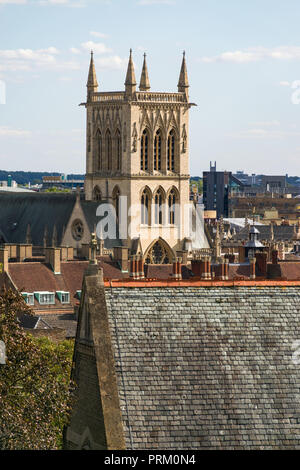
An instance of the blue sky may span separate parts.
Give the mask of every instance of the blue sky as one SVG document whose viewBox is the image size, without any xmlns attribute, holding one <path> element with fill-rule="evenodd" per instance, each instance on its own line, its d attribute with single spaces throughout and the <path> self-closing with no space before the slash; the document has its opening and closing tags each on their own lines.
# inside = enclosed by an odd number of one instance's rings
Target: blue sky
<svg viewBox="0 0 300 470">
<path fill-rule="evenodd" d="M 90 48 L 94 50 L 98 81 L 102 91 L 123 90 L 129 49 L 133 48 L 137 79 L 139 80 L 144 50 L 146 50 L 152 91 L 176 91 L 183 49 L 186 53 L 190 85 L 190 99 L 199 106 L 190 109 L 190 155 L 192 175 L 201 175 L 209 166 L 209 162 L 217 160 L 217 169 L 240 170 L 256 173 L 300 175 L 300 75 L 300 2 L 294 0 L 139 0 L 0 0 L 0 99 L 6 86 L 6 104 L 0 104 L 0 168 L 8 170 L 55 171 L 85 173 L 85 110 L 77 105 L 85 100 Z"/>
</svg>

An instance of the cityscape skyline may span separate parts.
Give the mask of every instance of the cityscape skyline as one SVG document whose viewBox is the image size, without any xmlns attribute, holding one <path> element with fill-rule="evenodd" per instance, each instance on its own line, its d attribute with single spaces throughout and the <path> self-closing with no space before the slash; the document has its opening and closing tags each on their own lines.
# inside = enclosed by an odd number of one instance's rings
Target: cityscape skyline
<svg viewBox="0 0 300 470">
<path fill-rule="evenodd" d="M 91 48 L 94 52 L 97 75 L 101 91 L 123 90 L 129 51 L 132 46 L 137 79 L 139 83 L 144 51 L 147 56 L 152 91 L 176 91 L 180 68 L 182 50 L 186 51 L 191 101 L 199 105 L 192 109 L 190 123 L 190 175 L 201 176 L 203 170 L 209 170 L 209 161 L 217 161 L 218 170 L 238 171 L 243 170 L 247 173 L 284 174 L 299 175 L 300 133 L 298 91 L 300 49 L 297 19 L 300 8 L 294 1 L 280 2 L 245 2 L 241 8 L 234 0 L 223 3 L 219 1 L 145 0 L 119 1 L 65 0 L 32 1 L 26 0 L 0 0 L 1 47 L 0 52 L 0 79 L 6 90 L 6 104 L 0 104 L 0 153 L 1 169 L 10 171 L 23 170 L 69 173 L 85 173 L 85 113 L 78 105 L 85 100 L 87 75 Z M 183 10 L 189 20 L 183 19 Z"/>
</svg>

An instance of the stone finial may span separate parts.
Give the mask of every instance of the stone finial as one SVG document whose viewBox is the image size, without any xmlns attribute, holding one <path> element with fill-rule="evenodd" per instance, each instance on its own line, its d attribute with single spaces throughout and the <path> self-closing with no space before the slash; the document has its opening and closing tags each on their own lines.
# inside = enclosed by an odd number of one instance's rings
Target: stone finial
<svg viewBox="0 0 300 470">
<path fill-rule="evenodd" d="M 97 238 L 95 233 L 92 233 L 91 236 L 91 240 L 90 244 L 91 250 L 91 255 L 90 264 L 92 265 L 96 265 L 97 263 L 96 255 L 97 251 Z"/>
<path fill-rule="evenodd" d="M 188 99 L 188 90 L 189 86 L 187 70 L 185 56 L 185 50 L 183 53 L 183 57 L 181 69 L 179 78 L 178 87 L 178 92 L 182 92 L 186 94 L 186 95 Z"/>
<path fill-rule="evenodd" d="M 87 84 L 88 94 L 88 100 L 90 97 L 91 93 L 94 93 L 98 91 L 98 84 L 96 74 L 93 57 L 93 51 L 91 51 L 91 55 L 89 71 Z"/>
<path fill-rule="evenodd" d="M 270 240 L 273 241 L 274 241 L 274 230 L 273 223 L 271 223 L 270 228 Z"/>
<path fill-rule="evenodd" d="M 151 87 L 150 88 L 150 83 L 148 74 L 148 70 L 146 60 L 146 53 L 144 53 L 144 60 L 143 65 L 140 82 L 139 89 L 141 91 L 149 91 Z"/>
<path fill-rule="evenodd" d="M 127 72 L 125 83 L 125 91 L 127 95 L 132 95 L 136 90 L 136 82 L 134 66 L 132 58 L 132 49 L 130 49 L 130 53 Z"/>
</svg>

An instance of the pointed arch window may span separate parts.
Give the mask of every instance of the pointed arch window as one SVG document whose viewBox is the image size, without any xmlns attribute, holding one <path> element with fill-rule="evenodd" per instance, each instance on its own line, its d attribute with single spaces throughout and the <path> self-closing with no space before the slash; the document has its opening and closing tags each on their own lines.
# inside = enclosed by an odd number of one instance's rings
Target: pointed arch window
<svg viewBox="0 0 300 470">
<path fill-rule="evenodd" d="M 141 163 L 140 161 L 141 170 L 146 171 L 148 170 L 148 162 L 149 142 L 149 138 L 147 130 L 145 129 L 143 132 L 141 139 Z"/>
<path fill-rule="evenodd" d="M 174 129 L 172 129 L 169 134 L 168 139 L 168 146 L 167 163 L 167 167 L 168 171 L 175 171 L 175 133 Z"/>
<path fill-rule="evenodd" d="M 101 196 L 101 192 L 99 187 L 97 185 L 94 189 L 93 194 L 93 200 L 96 201 L 101 201 L 102 197 Z"/>
<path fill-rule="evenodd" d="M 176 222 L 176 204 L 177 200 L 175 191 L 176 190 L 172 189 L 168 197 L 168 223 L 172 225 L 174 225 Z"/>
<path fill-rule="evenodd" d="M 142 194 L 141 201 L 141 224 L 146 225 L 150 225 L 150 199 L 148 191 L 145 189 Z"/>
<path fill-rule="evenodd" d="M 156 194 L 154 199 L 155 217 L 155 224 L 160 225 L 164 224 L 163 223 L 163 195 L 161 190 L 159 189 Z"/>
<path fill-rule="evenodd" d="M 162 240 L 157 240 L 153 245 L 148 251 L 145 258 L 145 262 L 148 264 L 171 264 L 172 262 L 173 257 L 171 252 L 166 245 Z"/>
<path fill-rule="evenodd" d="M 121 151 L 122 147 L 121 142 L 121 135 L 119 130 L 117 130 L 116 133 L 116 166 L 118 171 L 122 170 L 121 169 Z"/>
<path fill-rule="evenodd" d="M 112 143 L 111 134 L 109 130 L 106 131 L 105 140 L 106 153 L 107 161 L 107 170 L 109 170 L 109 172 L 112 168 Z"/>
<path fill-rule="evenodd" d="M 97 161 L 97 169 L 100 170 L 102 169 L 102 138 L 101 133 L 98 129 L 96 137 L 96 143 Z"/>
<path fill-rule="evenodd" d="M 161 132 L 159 129 L 156 133 L 154 141 L 154 166 L 153 164 L 154 170 L 159 171 L 161 170 L 161 145 L 162 143 Z"/>
</svg>

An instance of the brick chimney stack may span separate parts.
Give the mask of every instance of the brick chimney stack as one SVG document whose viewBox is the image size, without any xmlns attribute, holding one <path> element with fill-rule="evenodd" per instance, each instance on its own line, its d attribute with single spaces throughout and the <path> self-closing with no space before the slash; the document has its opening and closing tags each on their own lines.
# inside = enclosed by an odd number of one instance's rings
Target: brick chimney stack
<svg viewBox="0 0 300 470">
<path fill-rule="evenodd" d="M 256 278 L 256 258 L 254 257 L 250 259 L 250 280 L 255 280 Z"/>
<path fill-rule="evenodd" d="M 201 277 L 206 280 L 211 280 L 211 260 L 210 256 L 205 256 L 203 260 L 203 271 Z"/>
<path fill-rule="evenodd" d="M 173 272 L 172 277 L 177 280 L 181 280 L 182 278 L 182 258 L 180 257 L 175 257 L 173 261 Z"/>
<path fill-rule="evenodd" d="M 272 263 L 273 265 L 277 265 L 278 263 L 278 250 L 272 250 Z"/>
<path fill-rule="evenodd" d="M 256 254 L 256 264 L 260 275 L 266 277 L 267 275 L 267 256 L 268 256 L 266 252 L 259 252 L 257 253 Z"/>
<path fill-rule="evenodd" d="M 0 248 L 0 273 L 8 272 L 8 249 L 6 248 Z"/>
<path fill-rule="evenodd" d="M 54 274 L 61 274 L 61 259 L 60 248 L 52 247 L 47 247 L 45 250 L 45 261 L 46 263 L 51 265 Z"/>
</svg>

